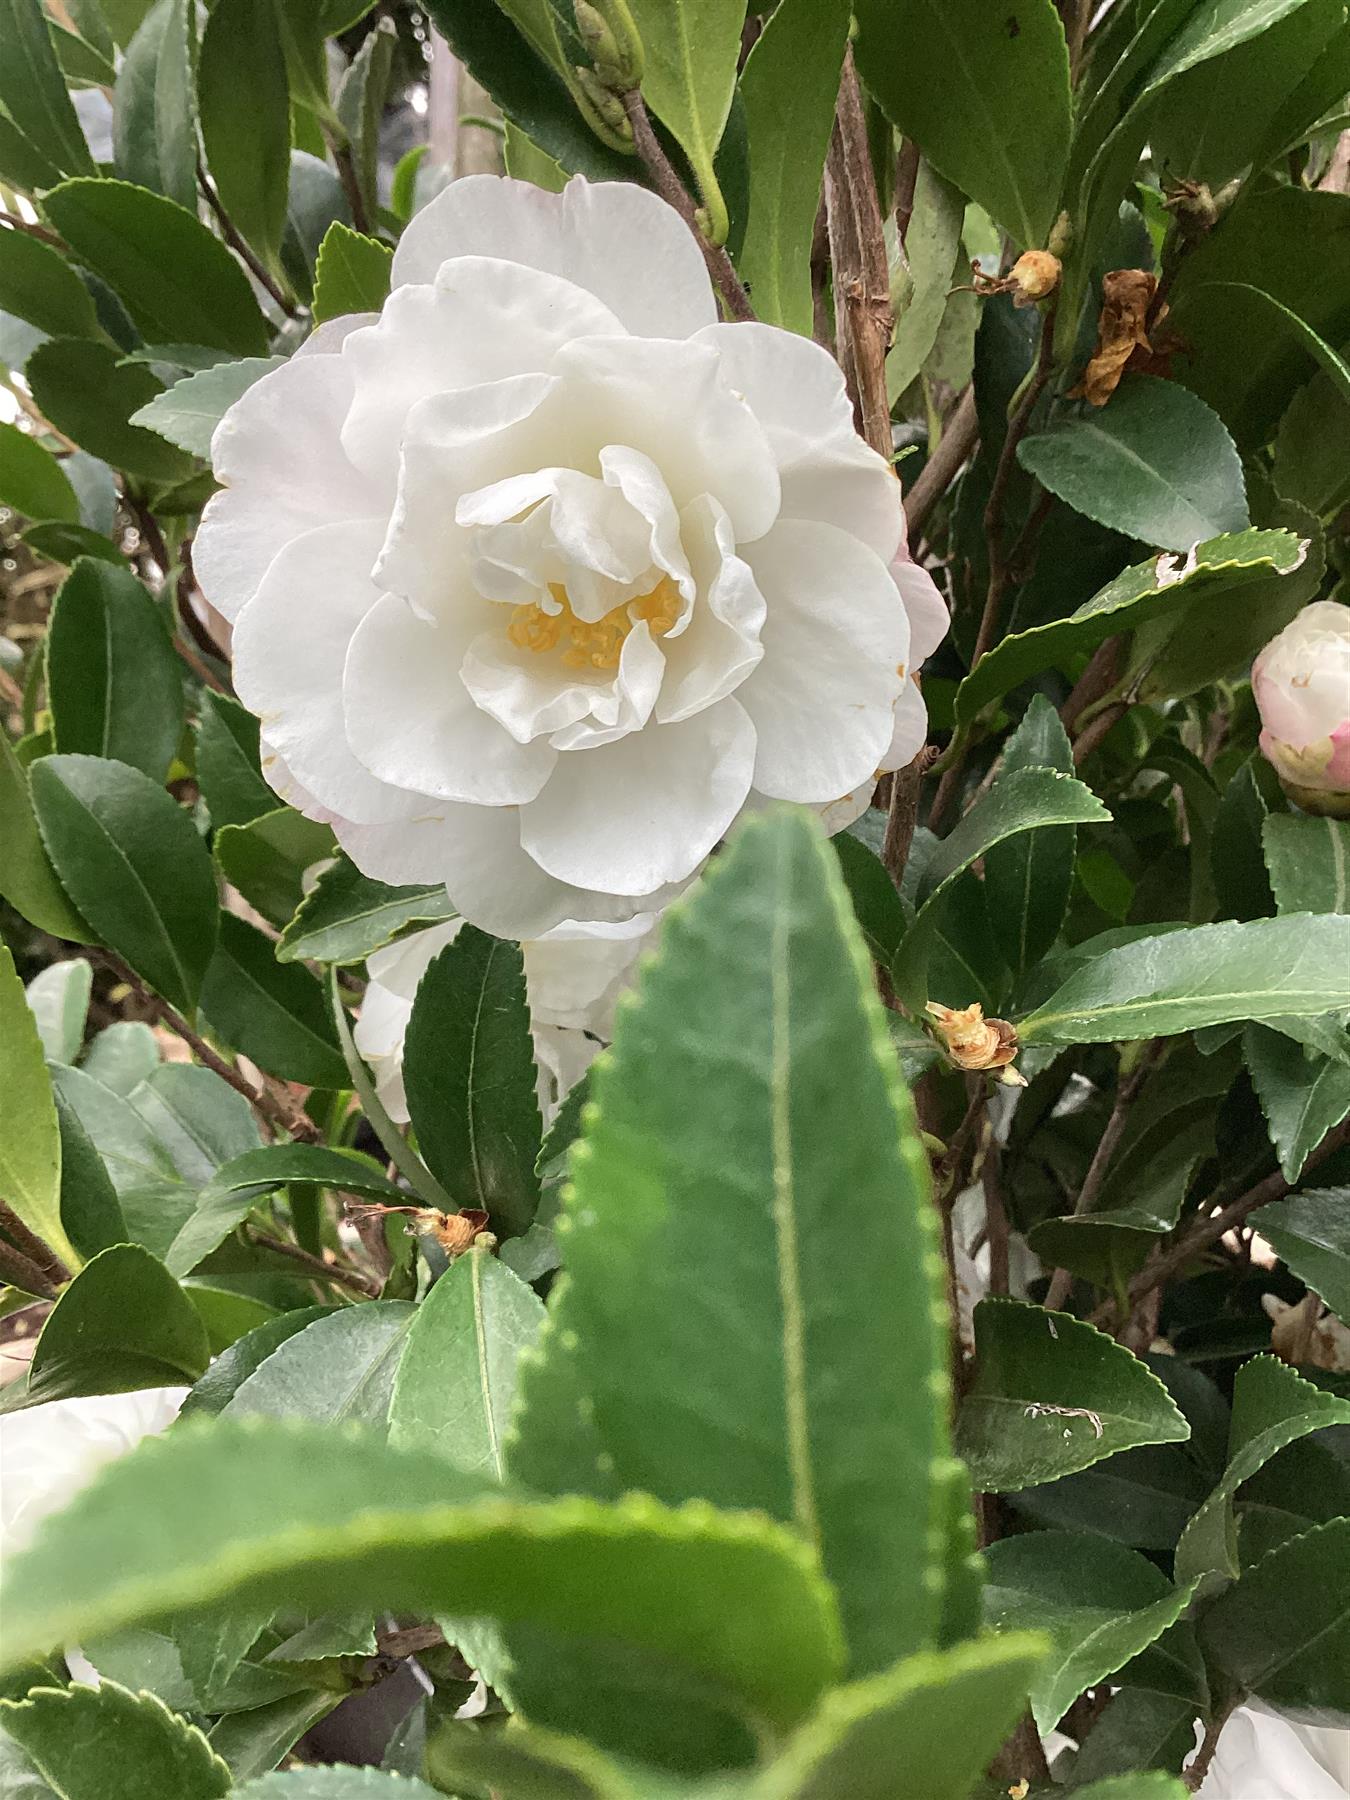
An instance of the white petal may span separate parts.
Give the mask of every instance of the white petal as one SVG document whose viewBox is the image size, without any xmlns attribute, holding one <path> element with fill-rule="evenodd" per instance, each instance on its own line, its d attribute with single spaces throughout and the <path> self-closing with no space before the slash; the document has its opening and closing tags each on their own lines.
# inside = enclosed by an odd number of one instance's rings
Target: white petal
<svg viewBox="0 0 1350 1800">
<path fill-rule="evenodd" d="M 830 801 L 855 788 L 876 770 L 893 736 L 893 712 L 903 684 L 898 670 L 909 658 L 909 631 L 904 607 L 886 566 L 857 539 L 828 525 L 786 520 L 745 552 L 768 608 L 763 630 L 764 660 L 736 693 L 754 722 L 758 739 L 754 787 L 770 797 L 819 803 Z"/>
<path fill-rule="evenodd" d="M 859 437 L 839 366 L 821 346 L 797 334 L 757 323 L 716 324 L 699 333 L 698 341 L 719 350 L 730 386 L 742 392 L 765 430 L 778 463 L 782 485 L 782 516 L 823 521 L 855 535 L 889 563 L 905 539 L 900 486 L 889 464 Z"/>
<path fill-rule="evenodd" d="M 233 674 L 238 696 L 260 719 L 269 751 L 281 757 L 286 770 L 322 805 L 350 819 L 371 821 L 391 818 L 406 808 L 402 796 L 383 785 L 351 754 L 344 729 L 342 699 L 343 670 L 352 636 L 380 596 L 369 574 L 383 534 L 378 522 L 323 525 L 296 538 L 275 557 L 235 628 Z"/>
<path fill-rule="evenodd" d="M 911 676 L 906 678 L 895 707 L 892 741 L 877 766 L 879 772 L 890 772 L 907 766 L 924 746 L 927 734 L 927 714 L 925 704 L 917 682 Z"/>
<path fill-rule="evenodd" d="M 352 397 L 351 375 L 342 356 L 320 353 L 294 359 L 256 382 L 223 417 L 212 438 L 212 468 L 225 487 L 209 500 L 193 542 L 193 567 L 205 598 L 231 622 L 255 592 L 276 551 L 301 533 L 323 524 L 385 515 L 392 500 L 395 469 L 391 466 L 382 487 L 362 477 L 346 458 L 339 437 Z"/>
<path fill-rule="evenodd" d="M 685 509 L 681 522 L 700 596 L 685 632 L 677 638 L 672 634 L 662 640 L 668 668 L 656 711 L 661 723 L 676 723 L 732 693 L 762 658 L 761 633 L 767 608 L 748 564 L 737 554 L 729 520 L 716 504 L 702 497 Z"/>
<path fill-rule="evenodd" d="M 903 600 L 910 625 L 910 655 L 911 673 L 917 673 L 945 638 L 950 625 L 950 618 L 947 607 L 931 574 L 908 557 L 907 553 L 892 562 L 890 571 Z"/>
<path fill-rule="evenodd" d="M 511 805 L 535 798 L 549 777 L 556 755 L 544 741 L 521 745 L 472 700 L 459 674 L 465 648 L 464 638 L 447 624 L 433 625 L 418 617 L 399 596 L 385 595 L 371 608 L 351 641 L 341 688 L 347 739 L 359 760 L 380 780 L 421 795 L 488 806 Z"/>
<path fill-rule="evenodd" d="M 526 182 L 479 174 L 452 183 L 415 216 L 403 234 L 393 264 L 393 283 L 428 282 L 447 258 L 478 254 L 515 261 L 561 276 L 594 293 L 636 334 L 682 338 L 717 319 L 717 308 L 701 254 L 691 232 L 670 206 L 648 191 L 629 182 L 590 184 L 578 176 L 557 196 Z"/>
<path fill-rule="evenodd" d="M 431 286 L 404 286 L 393 291 L 376 326 L 352 333 L 343 346 L 343 361 L 352 368 L 356 392 L 343 432 L 343 444 L 353 463 L 373 476 L 388 477 L 397 466 L 398 452 L 410 407 L 430 394 L 461 389 L 549 368 L 559 348 L 576 338 L 622 333 L 620 322 L 597 298 L 566 280 L 512 262 L 467 256 L 444 264 Z"/>
<path fill-rule="evenodd" d="M 564 754 L 540 797 L 520 810 L 521 845 L 546 869 L 561 880 L 616 895 L 642 896 L 689 876 L 723 835 L 748 793 L 754 762 L 754 732 L 743 708 L 730 698 L 680 724 L 648 727 L 601 748 Z"/>
<path fill-rule="evenodd" d="M 565 922 L 524 946 L 524 961 L 533 1021 L 609 1037 L 612 1028 L 614 1002 L 638 957 L 647 948 L 657 920 L 653 914 L 640 914 L 622 923 Z"/>
<path fill-rule="evenodd" d="M 717 350 L 709 344 L 633 338 L 606 337 L 577 342 L 560 352 L 552 366 L 571 389 L 574 451 L 588 439 L 597 454 L 604 445 L 623 445 L 644 453 L 660 471 L 677 509 L 706 492 L 719 501 L 731 518 L 738 542 L 760 537 L 778 516 L 780 497 L 778 470 L 765 433 L 749 405 L 726 379 Z M 566 460 L 582 466 L 576 453 Z"/>
</svg>

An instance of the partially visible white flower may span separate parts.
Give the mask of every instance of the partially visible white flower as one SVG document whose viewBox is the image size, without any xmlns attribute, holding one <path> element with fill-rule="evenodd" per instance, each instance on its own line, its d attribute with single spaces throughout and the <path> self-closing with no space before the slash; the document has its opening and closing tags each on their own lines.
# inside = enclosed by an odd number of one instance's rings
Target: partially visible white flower
<svg viewBox="0 0 1350 1800">
<path fill-rule="evenodd" d="M 393 290 L 381 313 L 331 322 L 231 408 L 214 434 L 211 457 L 223 490 L 209 502 L 193 550 L 205 597 L 233 622 L 238 694 L 261 719 L 268 780 L 309 815 L 326 819 L 360 868 L 387 882 L 444 881 L 461 914 L 500 936 L 536 939 L 566 919 L 620 920 L 657 909 L 694 873 L 744 808 L 772 798 L 808 803 L 840 829 L 882 772 L 909 762 L 925 739 L 924 705 L 912 675 L 947 627 L 933 579 L 909 559 L 899 480 L 857 434 L 839 366 L 812 340 L 763 324 L 722 322 L 699 248 L 675 210 L 638 185 L 570 182 L 562 194 L 482 175 L 451 184 L 411 221 L 393 261 Z"/>
<path fill-rule="evenodd" d="M 540 1107 L 547 1122 L 567 1092 L 579 1081 L 612 1031 L 615 1003 L 642 951 L 648 947 L 658 920 L 650 914 L 615 924 L 566 922 L 522 946 L 539 1085 Z M 354 1035 L 356 1046 L 374 1072 L 378 1096 L 393 1120 L 408 1122 L 402 1067 L 404 1042 L 418 984 L 433 958 L 455 938 L 465 922 L 459 919 L 412 935 L 372 955 L 367 962 L 369 980 Z"/>
<path fill-rule="evenodd" d="M 1212 1765 L 1198 1792 L 1198 1800 L 1350 1800 L 1350 1731 L 1300 1725 L 1256 1703 L 1237 1709 L 1223 1728 Z"/>
<path fill-rule="evenodd" d="M 1325 599 L 1306 606 L 1257 656 L 1252 671 L 1253 688 L 1262 723 L 1260 746 L 1292 798 L 1307 811 L 1350 816 L 1350 607 Z"/>
<path fill-rule="evenodd" d="M 176 1417 L 189 1389 L 177 1386 L 55 1401 L 0 1416 L 0 1558 L 27 1546 L 42 1518 L 61 1509 L 94 1478 L 102 1466 L 126 1453 L 145 1437 L 162 1432 Z"/>
</svg>

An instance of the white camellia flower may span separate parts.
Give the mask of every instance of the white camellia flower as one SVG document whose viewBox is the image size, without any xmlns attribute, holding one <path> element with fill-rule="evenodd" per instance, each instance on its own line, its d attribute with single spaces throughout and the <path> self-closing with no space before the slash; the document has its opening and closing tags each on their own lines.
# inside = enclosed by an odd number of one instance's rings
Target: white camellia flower
<svg viewBox="0 0 1350 1800">
<path fill-rule="evenodd" d="M 931 578 L 908 558 L 899 484 L 888 464 L 858 437 L 838 365 L 813 341 L 766 325 L 722 322 L 697 243 L 674 210 L 637 185 L 570 182 L 562 195 L 487 175 L 455 182 L 411 221 L 393 261 L 393 290 L 381 313 L 333 322 L 249 391 L 220 421 L 211 453 L 223 490 L 208 504 L 193 553 L 204 596 L 233 622 L 236 689 L 262 722 L 268 778 L 283 796 L 332 825 L 361 869 L 388 882 L 443 881 L 462 914 L 495 934 L 533 939 L 566 920 L 618 920 L 655 909 L 696 870 L 744 807 L 772 797 L 816 806 L 835 830 L 860 810 L 877 772 L 905 764 L 922 745 L 926 719 L 912 673 L 944 634 L 947 615 Z"/>
<path fill-rule="evenodd" d="M 1350 1800 L 1350 1731 L 1301 1725 L 1255 1703 L 1238 1709 L 1223 1727 L 1213 1762 L 1198 1792 L 1198 1800 Z"/>
<path fill-rule="evenodd" d="M 642 952 L 651 946 L 657 919 L 641 915 L 618 924 L 565 922 L 522 947 L 539 1084 L 540 1107 L 546 1122 L 612 1034 L 615 1003 Z M 403 1124 L 409 1120 L 402 1070 L 403 1048 L 417 987 L 433 958 L 455 938 L 465 921 L 459 919 L 412 935 L 372 955 L 367 962 L 368 982 L 354 1036 L 357 1047 L 374 1072 L 378 1096 L 393 1119 Z"/>
<path fill-rule="evenodd" d="M 1310 811 L 1350 817 L 1350 606 L 1323 599 L 1307 606 L 1257 655 L 1252 672 L 1253 689 L 1262 722 L 1260 747 L 1295 802 Z"/>
</svg>

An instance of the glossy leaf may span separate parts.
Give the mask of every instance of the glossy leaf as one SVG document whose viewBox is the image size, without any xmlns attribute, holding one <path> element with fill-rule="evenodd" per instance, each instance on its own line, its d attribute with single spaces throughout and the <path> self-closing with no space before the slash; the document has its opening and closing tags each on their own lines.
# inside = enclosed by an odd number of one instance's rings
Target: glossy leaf
<svg viewBox="0 0 1350 1800">
<path fill-rule="evenodd" d="M 1037 1725 L 1043 1733 L 1053 1728 L 1079 1694 L 1107 1679 L 1153 1642 L 1182 1615 L 1191 1596 L 1187 1587 L 1174 1587 L 1147 1559 L 1133 1551 L 1099 1538 L 1069 1532 L 1037 1532 L 999 1540 L 987 1549 L 986 1619 L 996 1630 L 1041 1631 L 1050 1637 L 1052 1650 L 1031 1681 L 1031 1707 Z"/>
<path fill-rule="evenodd" d="M 32 520 L 78 520 L 80 504 L 57 459 L 31 435 L 7 422 L 0 422 L 0 503 Z"/>
<path fill-rule="evenodd" d="M 1281 1033 L 1259 1025 L 1248 1025 L 1244 1038 L 1244 1057 L 1264 1113 L 1271 1138 L 1279 1156 L 1281 1170 L 1289 1182 L 1296 1182 L 1309 1155 L 1321 1142 L 1326 1133 L 1350 1114 L 1350 1065 L 1322 1056 Z"/>
<path fill-rule="evenodd" d="M 71 1242 L 83 1258 L 89 1258 L 112 1246 L 127 1243 L 130 1237 L 118 1198 L 105 1164 L 92 1143 L 78 1115 L 59 1092 L 54 1093 L 61 1141 L 61 1183 L 60 1204 L 62 1224 Z"/>
<path fill-rule="evenodd" d="M 916 142 L 931 163 L 990 214 L 1021 249 L 1041 247 L 1056 216 L 1069 147 L 1071 110 L 1068 59 L 1063 27 L 1051 0 L 1024 0 L 1013 15 L 974 0 L 865 0 L 854 8 L 858 23 L 857 56 L 861 76 L 898 129 Z"/>
<path fill-rule="evenodd" d="M 220 1166 L 203 1194 L 203 1200 L 248 1194 L 250 1202 L 295 1182 L 328 1187 L 335 1191 L 390 1201 L 407 1198 L 405 1193 L 384 1177 L 375 1161 L 354 1151 L 301 1143 L 275 1144 L 252 1150 Z"/>
<path fill-rule="evenodd" d="M 442 1791 L 490 1791 L 521 1795 L 556 1795 L 562 1800 L 638 1800 L 638 1793 L 625 1770 L 586 1742 L 515 1723 L 509 1732 L 486 1733 L 467 1722 L 449 1721 L 436 1731 L 427 1745 L 426 1766 Z M 400 1788 L 389 1799 L 399 1800 Z"/>
<path fill-rule="evenodd" d="M 197 1413 L 209 1415 L 219 1414 L 242 1384 L 282 1343 L 331 1310 L 321 1304 L 292 1310 L 265 1321 L 239 1338 L 214 1360 L 206 1372 L 194 1385 L 184 1401 L 180 1416 L 185 1418 Z"/>
<path fill-rule="evenodd" d="M 233 1047 L 248 1056 L 267 1072 L 314 1087 L 340 1088 L 346 1086 L 346 1067 L 319 984 L 305 967 L 277 963 L 271 941 L 256 928 L 228 913 L 219 915 L 220 942 L 201 986 L 201 1005 L 214 1030 Z"/>
<path fill-rule="evenodd" d="M 329 226 L 319 250 L 312 315 L 317 324 L 352 313 L 379 312 L 389 292 L 392 253 L 388 246 L 353 230 L 339 221 Z"/>
<path fill-rule="evenodd" d="M 457 916 L 444 886 L 390 887 L 362 874 L 343 856 L 322 872 L 282 933 L 276 952 L 280 962 L 310 959 L 341 965 L 357 962 L 416 927 L 442 922 Z"/>
<path fill-rule="evenodd" d="M 684 1766 L 697 1770 L 738 1743 L 746 1756 L 750 1721 L 786 1730 L 804 1718 L 839 1666 L 840 1648 L 834 1606 L 809 1553 L 790 1532 L 766 1520 L 718 1515 L 707 1508 L 673 1511 L 639 1496 L 611 1508 L 582 1501 L 514 1502 L 435 1455 L 394 1452 L 363 1434 L 292 1422 L 226 1419 L 147 1442 L 116 1464 L 7 1571 L 5 1660 L 10 1668 L 54 1641 L 84 1640 L 208 1600 L 311 1608 L 372 1606 L 426 1615 L 454 1607 L 613 1646 L 611 1676 L 627 1667 L 632 1682 L 649 1656 L 707 1703 L 687 1703 L 679 1720 Z M 613 1684 L 605 1694 L 570 1693 L 570 1727 L 639 1756 L 643 1747 L 630 1728 L 640 1689 L 621 1696 Z M 544 1726 L 560 1726 L 553 1659 L 546 1668 L 517 1666 L 513 1677 L 520 1704 Z M 727 1610 L 754 1619 L 754 1632 L 726 1633 Z"/>
<path fill-rule="evenodd" d="M 287 70 L 275 0 L 216 0 L 203 32 L 196 76 L 205 158 L 224 209 L 246 241 L 269 267 L 277 271 L 286 217 L 291 139 Z"/>
<path fill-rule="evenodd" d="M 1333 1188 L 1303 1192 L 1292 1198 L 1267 1205 L 1250 1216 L 1253 1227 L 1265 1237 L 1297 1277 L 1318 1294 L 1341 1319 L 1350 1321 L 1350 1190 Z"/>
<path fill-rule="evenodd" d="M 15 127 L 43 159 L 65 174 L 93 173 L 94 164 L 61 71 L 40 0 L 0 0 L 0 40 L 6 53 L 0 59 L 0 106 Z"/>
<path fill-rule="evenodd" d="M 771 14 L 745 65 L 740 84 L 749 142 L 750 216 L 737 264 L 759 319 L 810 336 L 813 326 L 810 256 L 850 17 L 847 0 L 787 0 Z"/>
<path fill-rule="evenodd" d="M 22 230 L 0 228 L 0 308 L 51 336 L 97 337 L 101 333 L 92 297 L 76 271 L 54 247 Z"/>
<path fill-rule="evenodd" d="M 35 1234 L 73 1267 L 80 1263 L 62 1227 L 60 1211 L 60 1139 L 53 1097 L 37 1026 L 8 948 L 0 944 L 0 1133 L 0 1196 Z"/>
<path fill-rule="evenodd" d="M 201 700 L 201 710 L 196 729 L 196 774 L 214 827 L 245 823 L 275 809 L 278 797 L 262 778 L 259 767 L 259 725 L 257 719 L 232 698 L 205 690 Z"/>
<path fill-rule="evenodd" d="M 961 235 L 966 203 L 964 195 L 922 158 L 915 179 L 913 206 L 903 245 L 904 269 L 893 281 L 893 299 L 897 316 L 896 329 L 886 362 L 887 391 L 894 405 L 921 374 L 939 336 L 954 284 L 960 282 L 964 273 L 959 261 L 962 254 Z"/>
<path fill-rule="evenodd" d="M 1153 377 L 1131 375 L 1103 408 L 1087 406 L 1019 442 L 1018 461 L 1048 490 L 1107 528 L 1166 550 L 1183 552 L 1224 533 L 1240 533 L 1250 525 L 1242 469 L 1234 445 L 1218 416 L 1185 389 Z"/>
<path fill-rule="evenodd" d="M 1010 969 L 1018 975 L 1032 967 L 1048 951 L 1058 935 L 1068 903 L 1073 875 L 1077 831 L 1070 825 L 1021 833 L 991 846 L 984 856 L 984 880 L 991 924 Z M 1021 722 L 1003 748 L 1002 779 L 1022 768 L 1047 768 L 1071 776 L 1075 767 L 1068 737 L 1053 706 L 1042 694 L 1035 695 Z"/>
<path fill-rule="evenodd" d="M 719 242 L 726 236 L 727 220 L 713 165 L 731 105 L 736 79 L 743 11 L 737 0 L 629 0 L 631 15 L 643 48 L 642 93 L 649 108 L 669 129 L 687 155 L 711 218 L 714 238 Z"/>
<path fill-rule="evenodd" d="M 109 345 L 76 339 L 52 339 L 40 345 L 28 359 L 24 374 L 43 413 L 59 430 L 109 465 L 152 482 L 173 483 L 187 478 L 195 468 L 191 460 L 152 432 L 130 424 L 130 416 L 161 391 L 161 384 L 146 367 L 121 363 L 118 352 Z"/>
<path fill-rule="evenodd" d="M 131 417 L 134 424 L 154 431 L 191 455 L 209 461 L 212 435 L 224 414 L 256 381 L 284 363 L 284 357 L 253 357 L 224 362 L 191 375 L 156 395 Z"/>
<path fill-rule="evenodd" d="M 126 182 L 82 179 L 66 182 L 44 197 L 44 211 L 81 260 L 113 286 L 137 326 L 151 342 L 206 345 L 245 356 L 266 355 L 268 329 L 241 266 L 193 213 L 162 196 Z M 146 257 L 144 245 L 154 243 L 154 257 Z"/>
<path fill-rule="evenodd" d="M 195 13 L 189 0 L 158 0 L 146 14 L 126 49 L 113 90 L 113 143 L 115 172 L 124 179 L 163 195 L 195 213 L 197 202 L 197 109 L 193 65 L 195 47 Z"/>
<path fill-rule="evenodd" d="M 242 825 L 221 825 L 214 834 L 213 853 L 228 882 L 274 925 L 288 921 L 304 899 L 304 880 L 310 869 L 325 862 L 336 848 L 330 827 L 309 819 L 289 806 L 273 809 Z"/>
<path fill-rule="evenodd" d="M 1307 815 L 1270 814 L 1262 825 L 1262 839 L 1267 869 L 1279 912 L 1322 913 L 1344 913 L 1350 910 L 1350 823 L 1328 817 L 1315 818 Z"/>
<path fill-rule="evenodd" d="M 925 1163 L 841 882 L 828 847 L 806 815 L 777 810 L 744 826 L 689 902 L 666 915 L 660 950 L 634 1003 L 620 1012 L 611 1055 L 595 1068 L 587 1131 L 572 1153 L 572 1182 L 558 1227 L 568 1276 L 556 1335 L 543 1341 L 544 1368 L 557 1347 L 574 1365 L 614 1481 L 673 1501 L 699 1496 L 723 1507 L 755 1507 L 794 1524 L 815 1547 L 840 1596 L 854 1668 L 870 1672 L 932 1638 L 937 1592 L 921 1548 L 933 1504 L 931 1481 L 943 1434 L 933 1250 Z M 530 1465 L 531 1412 L 519 1420 L 523 1468 Z M 736 1218 L 734 1254 L 725 1226 Z"/>
<path fill-rule="evenodd" d="M 74 958 L 48 964 L 26 985 L 25 997 L 36 1022 L 44 1056 L 51 1061 L 73 1062 L 77 1057 L 83 1041 L 92 985 L 92 965 L 85 958 Z"/>
<path fill-rule="evenodd" d="M 390 1419 L 391 1446 L 435 1448 L 465 1470 L 499 1481 L 505 1478 L 503 1444 L 515 1396 L 517 1360 L 538 1336 L 545 1310 L 531 1288 L 485 1250 L 473 1248 L 456 1260 L 419 1307 L 394 1382 Z"/>
<path fill-rule="evenodd" d="M 335 1424 L 356 1423 L 382 1435 L 386 1429 L 395 1374 L 418 1309 L 400 1301 L 377 1301 L 326 1313 L 282 1341 L 234 1390 L 223 1411 L 231 1417 L 260 1414 Z"/>
<path fill-rule="evenodd" d="M 0 1728 L 20 1745 L 55 1793 L 68 1800 L 216 1800 L 231 1790 L 230 1770 L 212 1751 L 204 1734 L 149 1693 L 133 1693 L 104 1678 L 97 1687 L 74 1683 L 67 1688 L 39 1687 L 21 1702 L 0 1701 Z"/>
<path fill-rule="evenodd" d="M 381 19 L 365 38 L 342 79 L 336 99 L 336 114 L 347 137 L 352 166 L 367 214 L 374 218 L 378 204 L 377 178 L 379 150 L 379 131 L 388 93 L 396 36 L 393 20 Z"/>
<path fill-rule="evenodd" d="M 55 747 L 60 752 L 107 758 L 137 769 L 159 783 L 165 778 L 182 734 L 184 707 L 181 668 L 159 610 L 141 582 L 131 573 L 91 559 L 79 559 L 56 595 L 47 638 L 47 688 Z"/>
<path fill-rule="evenodd" d="M 459 1205 L 488 1211 L 500 1236 L 523 1232 L 534 1217 L 539 1191 L 534 1165 L 542 1135 L 523 966 L 520 949 L 467 925 L 429 966 L 418 987 L 404 1045 L 404 1079 L 410 1114 L 426 1164 Z"/>
<path fill-rule="evenodd" d="M 29 776 L 6 738 L 0 732 L 0 834 L 6 849 L 0 860 L 0 891 L 21 916 L 54 936 L 81 943 L 89 942 L 91 935 L 57 879 L 40 836 L 29 789 Z"/>
<path fill-rule="evenodd" d="M 215 945 L 217 912 L 215 882 L 207 854 L 187 814 L 147 776 L 123 764 L 94 757 L 61 755 L 42 758 L 31 772 L 33 799 L 43 840 L 64 887 L 105 943 L 171 1004 L 191 1016 Z"/>
</svg>

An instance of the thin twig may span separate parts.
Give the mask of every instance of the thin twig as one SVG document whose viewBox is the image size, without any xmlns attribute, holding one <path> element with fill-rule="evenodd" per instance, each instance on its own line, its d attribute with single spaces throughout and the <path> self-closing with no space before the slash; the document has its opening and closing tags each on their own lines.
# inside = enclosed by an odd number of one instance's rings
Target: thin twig
<svg viewBox="0 0 1350 1800">
<path fill-rule="evenodd" d="M 1076 767 L 1083 764 L 1130 708 L 1125 701 L 1117 701 L 1105 706 L 1090 719 L 1073 743 L 1073 756 Z"/>
<path fill-rule="evenodd" d="M 336 1264 L 331 1264 L 296 1245 L 246 1225 L 244 1235 L 251 1244 L 285 1258 L 306 1269 L 317 1279 L 325 1280 L 361 1293 L 369 1298 L 378 1297 L 380 1286 L 362 1273 Z"/>
<path fill-rule="evenodd" d="M 225 241 L 247 267 L 259 284 L 285 314 L 294 321 L 302 316 L 299 308 L 279 285 L 240 234 L 229 217 L 210 179 L 204 163 L 199 157 L 197 167 L 198 184 L 210 210 L 215 218 Z"/>
<path fill-rule="evenodd" d="M 1205 1781 L 1215 1756 L 1221 1734 L 1232 1712 L 1239 1704 L 1241 1696 L 1236 1695 L 1225 1705 L 1216 1709 L 1207 1724 L 1201 1744 L 1193 1760 L 1183 1775 L 1183 1784 L 1189 1792 L 1196 1793 Z"/>
<path fill-rule="evenodd" d="M 30 221 L 8 211 L 0 210 L 0 224 L 19 231 L 64 252 L 67 248 L 65 240 L 56 233 L 34 221 Z"/>
<path fill-rule="evenodd" d="M 38 1267 L 36 1263 L 6 1242 L 0 1239 L 0 1280 L 36 1298 L 51 1300 L 57 1298 L 58 1288 Z"/>
<path fill-rule="evenodd" d="M 928 515 L 974 450 L 979 438 L 979 423 L 973 387 L 968 387 L 944 426 L 940 439 L 906 497 L 905 508 L 911 545 L 917 547 Z"/>
<path fill-rule="evenodd" d="M 1105 639 L 1093 653 L 1084 670 L 1060 709 L 1060 719 L 1066 730 L 1072 732 L 1081 716 L 1107 694 L 1120 677 L 1122 639 L 1117 635 Z"/>
<path fill-rule="evenodd" d="M 54 1285 L 58 1286 L 72 1279 L 72 1272 L 61 1258 L 44 1239 L 32 1231 L 7 1203 L 0 1201 L 0 1229 L 24 1259 L 32 1262 L 40 1273 Z"/>
<path fill-rule="evenodd" d="M 354 229 L 366 236 L 371 234 L 364 196 L 349 145 L 330 132 L 326 134 L 329 151 L 332 156 L 344 194 L 348 202 Z"/>
<path fill-rule="evenodd" d="M 991 1133 L 985 1152 L 981 1175 L 986 1208 L 986 1226 L 990 1260 L 988 1292 L 994 1296 L 1007 1296 L 1010 1286 L 1010 1227 L 1002 1181 L 1002 1147 Z"/>
<path fill-rule="evenodd" d="M 731 317 L 740 321 L 753 321 L 755 317 L 749 297 L 724 247 L 712 244 L 699 227 L 696 205 L 659 141 L 639 91 L 632 90 L 621 97 L 633 131 L 634 145 L 658 192 L 680 214 L 696 238 L 713 282 L 721 295 Z"/>
</svg>

